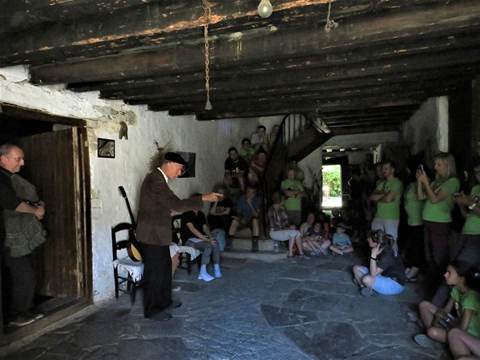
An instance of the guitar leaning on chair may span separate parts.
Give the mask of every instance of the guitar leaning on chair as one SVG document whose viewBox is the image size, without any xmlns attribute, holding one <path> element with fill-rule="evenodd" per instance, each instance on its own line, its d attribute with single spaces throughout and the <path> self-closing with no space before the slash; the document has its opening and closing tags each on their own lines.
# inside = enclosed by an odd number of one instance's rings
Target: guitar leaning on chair
<svg viewBox="0 0 480 360">
<path fill-rule="evenodd" d="M 127 247 L 127 253 L 131 260 L 137 262 L 141 262 L 142 258 L 140 250 L 140 245 L 136 238 L 136 234 L 135 232 L 136 224 L 135 219 L 133 215 L 126 192 L 123 186 L 119 186 L 118 189 L 120 193 L 125 200 L 126 204 L 132 224 L 132 228 L 129 232 L 129 244 Z"/>
</svg>

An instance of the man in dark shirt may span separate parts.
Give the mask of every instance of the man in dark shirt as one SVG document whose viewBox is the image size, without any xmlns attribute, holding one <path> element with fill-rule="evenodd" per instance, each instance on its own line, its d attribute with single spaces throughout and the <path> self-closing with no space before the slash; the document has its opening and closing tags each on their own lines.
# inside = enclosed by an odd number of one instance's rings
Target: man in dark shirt
<svg viewBox="0 0 480 360">
<path fill-rule="evenodd" d="M 244 174 L 248 167 L 247 163 L 245 159 L 238 155 L 238 151 L 235 147 L 231 147 L 228 151 L 229 157 L 225 160 L 225 164 L 224 168 L 225 172 L 224 177 L 224 184 L 228 191 L 231 187 L 240 188 L 242 193 L 245 191 L 245 185 Z"/>
<path fill-rule="evenodd" d="M 8 278 L 3 277 L 4 284 L 3 289 L 7 291 L 6 298 L 6 302 L 10 304 L 10 308 L 6 317 L 6 321 L 10 321 L 11 324 L 18 326 L 23 326 L 43 317 L 43 314 L 37 314 L 32 312 L 35 287 L 35 273 L 30 254 L 25 256 L 15 257 L 10 256 L 9 247 L 3 248 L 4 238 L 4 234 L 2 234 L 2 262 L 5 266 L 4 270 L 9 274 Z M 44 203 L 40 201 L 38 205 L 32 205 L 18 198 L 12 185 L 11 179 L 14 174 L 19 172 L 24 163 L 24 152 L 18 147 L 11 144 L 5 144 L 0 147 L 0 196 L 2 207 L 9 210 L 25 213 L 30 213 L 35 215 L 39 219 L 43 218 L 45 212 Z M 2 223 L 3 221 L 3 208 L 2 211 Z"/>
</svg>

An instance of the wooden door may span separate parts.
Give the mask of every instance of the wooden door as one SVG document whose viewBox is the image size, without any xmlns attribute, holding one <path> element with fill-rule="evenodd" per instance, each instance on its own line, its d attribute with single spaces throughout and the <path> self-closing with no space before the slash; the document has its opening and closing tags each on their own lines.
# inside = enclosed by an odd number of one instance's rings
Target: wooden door
<svg viewBox="0 0 480 360">
<path fill-rule="evenodd" d="M 83 295 L 82 251 L 83 235 L 82 213 L 81 209 L 82 191 L 81 179 L 77 128 L 73 127 L 68 129 L 35 135 L 23 138 L 20 144 L 25 154 L 25 165 L 19 173 L 36 186 L 40 197 L 45 203 L 45 214 L 43 222 L 49 234 L 47 241 L 34 251 L 37 280 L 37 291 L 40 295 L 78 298 Z"/>
</svg>

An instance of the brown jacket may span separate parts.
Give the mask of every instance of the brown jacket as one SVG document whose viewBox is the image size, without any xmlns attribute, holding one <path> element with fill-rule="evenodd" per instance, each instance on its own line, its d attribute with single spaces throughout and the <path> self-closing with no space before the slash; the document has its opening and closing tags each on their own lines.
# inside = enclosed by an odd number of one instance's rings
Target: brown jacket
<svg viewBox="0 0 480 360">
<path fill-rule="evenodd" d="M 155 245 L 169 246 L 172 240 L 171 210 L 178 212 L 184 212 L 190 210 L 198 210 L 204 205 L 201 196 L 197 196 L 182 200 L 177 197 L 169 187 L 162 173 L 157 168 L 146 177 L 141 187 L 139 208 L 136 233 L 139 242 Z"/>
</svg>

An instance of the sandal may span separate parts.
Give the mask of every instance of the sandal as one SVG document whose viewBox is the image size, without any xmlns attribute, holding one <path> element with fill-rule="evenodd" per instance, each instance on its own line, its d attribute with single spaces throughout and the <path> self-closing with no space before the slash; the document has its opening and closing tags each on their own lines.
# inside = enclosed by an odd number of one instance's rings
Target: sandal
<svg viewBox="0 0 480 360">
<path fill-rule="evenodd" d="M 410 278 L 407 277 L 405 280 L 406 283 L 416 283 L 418 280 L 419 279 L 415 276 Z"/>
<path fill-rule="evenodd" d="M 287 256 L 287 259 L 292 263 L 296 263 L 295 256 L 291 255 L 293 256 Z"/>
</svg>

